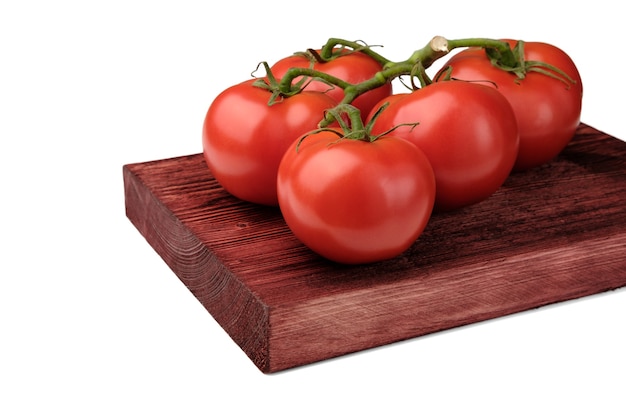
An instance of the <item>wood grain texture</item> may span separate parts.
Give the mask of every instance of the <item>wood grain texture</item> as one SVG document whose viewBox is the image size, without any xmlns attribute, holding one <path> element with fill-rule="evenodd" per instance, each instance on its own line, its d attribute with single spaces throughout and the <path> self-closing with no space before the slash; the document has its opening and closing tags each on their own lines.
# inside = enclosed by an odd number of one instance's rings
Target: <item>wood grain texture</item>
<svg viewBox="0 0 626 417">
<path fill-rule="evenodd" d="M 304 247 L 290 232 L 277 209 L 257 206 L 232 198 L 214 180 L 200 154 L 125 165 L 123 171 L 127 217 L 187 287 L 262 372 L 270 373 L 418 336 L 626 286 L 626 144 L 582 123 L 573 141 L 553 163 L 522 173 L 514 173 L 500 190 L 486 201 L 451 213 L 433 215 L 424 233 L 406 253 L 392 260 L 364 266 L 343 266 L 324 260 Z"/>
</svg>

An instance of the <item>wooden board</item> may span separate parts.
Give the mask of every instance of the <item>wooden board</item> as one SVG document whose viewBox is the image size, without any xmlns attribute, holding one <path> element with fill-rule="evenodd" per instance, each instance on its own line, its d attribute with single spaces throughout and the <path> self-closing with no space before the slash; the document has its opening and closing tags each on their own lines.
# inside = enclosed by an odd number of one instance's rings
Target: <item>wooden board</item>
<svg viewBox="0 0 626 417">
<path fill-rule="evenodd" d="M 187 287 L 263 373 L 274 372 L 418 336 L 626 286 L 626 144 L 582 123 L 573 141 L 556 161 L 531 171 L 513 174 L 499 192 L 484 202 L 452 213 L 434 215 L 422 236 L 406 253 L 392 260 L 364 266 L 343 266 L 324 260 L 305 248 L 290 232 L 277 209 L 257 206 L 233 198 L 215 182 L 200 154 L 126 165 L 123 169 L 127 217 Z"/>
</svg>

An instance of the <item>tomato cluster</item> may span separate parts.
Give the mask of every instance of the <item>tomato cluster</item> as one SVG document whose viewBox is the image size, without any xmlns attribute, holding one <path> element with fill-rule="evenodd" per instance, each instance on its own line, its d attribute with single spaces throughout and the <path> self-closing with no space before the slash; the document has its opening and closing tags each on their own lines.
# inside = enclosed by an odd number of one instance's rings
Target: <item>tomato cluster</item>
<svg viewBox="0 0 626 417">
<path fill-rule="evenodd" d="M 391 259 L 407 250 L 420 236 L 434 212 L 457 210 L 487 199 L 498 190 L 513 171 L 529 170 L 552 160 L 569 143 L 580 120 L 582 93 L 581 78 L 571 58 L 559 48 L 545 43 L 504 40 L 473 40 L 468 45 L 436 38 L 409 59 L 395 64 L 359 44 L 332 39 L 323 48 L 285 57 L 271 66 L 264 64 L 268 74 L 227 88 L 212 101 L 204 121 L 202 138 L 205 161 L 216 180 L 232 195 L 248 202 L 279 207 L 287 225 L 297 238 L 313 251 L 330 260 L 351 265 Z M 431 81 L 424 67 L 460 45 L 468 47 L 449 59 Z M 403 75 L 419 78 L 421 85 L 404 92 L 393 92 L 391 81 Z"/>
</svg>

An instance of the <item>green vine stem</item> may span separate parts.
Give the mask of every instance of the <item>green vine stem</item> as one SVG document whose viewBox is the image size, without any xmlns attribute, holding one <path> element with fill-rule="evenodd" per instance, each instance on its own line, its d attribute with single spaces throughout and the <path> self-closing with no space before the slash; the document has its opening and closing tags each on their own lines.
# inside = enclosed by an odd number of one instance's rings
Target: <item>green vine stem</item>
<svg viewBox="0 0 626 417">
<path fill-rule="evenodd" d="M 279 89 L 286 96 L 294 93 L 292 86 L 294 80 L 302 76 L 310 77 L 328 83 L 330 89 L 334 85 L 344 90 L 344 98 L 340 104 L 349 104 L 361 94 L 379 87 L 403 75 L 415 75 L 417 70 L 418 77 L 425 74 L 425 69 L 438 59 L 448 53 L 448 49 L 441 49 L 446 45 L 442 37 L 436 37 L 423 48 L 413 53 L 409 59 L 399 62 L 393 62 L 372 51 L 369 47 L 364 47 L 359 43 L 336 39 L 330 39 L 320 52 L 323 59 L 328 59 L 333 49 L 338 45 L 354 48 L 361 48 L 360 51 L 374 57 L 384 67 L 370 79 L 357 84 L 351 84 L 328 74 L 309 68 L 290 68 L 279 82 Z M 328 113 L 326 126 L 334 120 L 332 114 Z"/>
<path fill-rule="evenodd" d="M 435 36 L 423 47 L 413 52 L 409 58 L 403 61 L 395 62 L 388 59 L 374 51 L 371 47 L 362 43 L 349 41 L 337 38 L 330 38 L 321 49 L 319 55 L 324 61 L 333 59 L 339 55 L 334 54 L 336 48 L 346 48 L 366 54 L 374 59 L 382 66 L 382 70 L 377 73 L 370 79 L 357 84 L 352 84 L 331 75 L 310 68 L 290 68 L 277 84 L 277 94 L 287 96 L 295 94 L 302 90 L 306 84 L 293 82 L 299 77 L 307 77 L 325 82 L 329 85 L 329 89 L 337 87 L 344 90 L 344 97 L 339 105 L 350 104 L 360 95 L 390 82 L 394 79 L 407 75 L 418 79 L 420 85 L 412 88 L 424 87 L 433 82 L 428 76 L 426 70 L 435 62 L 457 48 L 476 47 L 484 48 L 492 63 L 503 70 L 516 74 L 519 80 L 523 79 L 527 71 L 533 71 L 540 72 L 558 79 L 566 83 L 575 82 L 559 69 L 545 63 L 524 61 L 523 41 L 518 41 L 517 46 L 513 49 L 506 40 L 483 38 L 470 38 L 449 40 L 441 36 Z M 336 112 L 328 111 L 319 125 L 322 129 L 328 126 L 336 120 Z"/>
<path fill-rule="evenodd" d="M 432 82 L 425 72 L 435 61 L 451 52 L 450 41 L 440 36 L 436 36 L 422 48 L 415 51 L 406 61 L 394 62 L 372 51 L 369 47 L 361 50 L 378 61 L 384 67 L 370 79 L 358 84 L 344 86 L 344 98 L 340 104 L 349 104 L 360 95 L 366 92 L 379 87 L 395 79 L 404 75 L 416 76 L 422 87 Z M 326 54 L 338 45 L 353 47 L 361 45 L 339 39 L 331 38 L 322 49 L 321 55 Z M 321 127 L 330 125 L 335 119 L 330 111 L 320 123 Z M 509 47 L 507 42 L 494 40 L 487 40 L 497 44 L 497 48 L 504 49 Z M 464 43 L 459 42 L 452 48 L 461 47 Z M 465 40 L 465 43 L 473 42 L 480 42 L 477 40 Z M 286 80 L 287 75 L 281 81 L 291 82 Z"/>
<path fill-rule="evenodd" d="M 340 47 L 343 51 L 346 47 L 356 52 L 361 52 L 369 56 L 378 62 L 381 66 L 385 66 L 390 61 L 381 55 L 372 50 L 371 46 L 358 42 L 347 41 L 347 40 L 336 38 L 330 38 L 321 49 L 319 54 L 322 59 L 329 60 L 334 57 L 334 52 L 336 47 Z"/>
<path fill-rule="evenodd" d="M 286 94 L 293 93 L 292 85 L 294 80 L 295 79 L 303 76 L 322 81 L 328 84 L 330 89 L 336 86 L 345 90 L 353 86 L 353 85 L 343 80 L 326 73 L 310 68 L 290 68 L 281 79 L 278 85 L 279 89 Z"/>
</svg>

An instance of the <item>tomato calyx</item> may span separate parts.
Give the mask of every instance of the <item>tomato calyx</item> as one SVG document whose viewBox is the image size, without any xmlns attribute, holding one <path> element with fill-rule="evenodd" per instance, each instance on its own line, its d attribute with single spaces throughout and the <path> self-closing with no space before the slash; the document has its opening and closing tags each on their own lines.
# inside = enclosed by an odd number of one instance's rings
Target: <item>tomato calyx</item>
<svg viewBox="0 0 626 417">
<path fill-rule="evenodd" d="M 411 126 L 412 129 L 419 124 L 419 122 L 411 123 L 404 123 L 394 126 L 379 134 L 372 134 L 373 128 L 379 115 L 390 105 L 388 101 L 378 108 L 366 124 L 364 123 L 359 109 L 350 104 L 340 104 L 326 111 L 339 125 L 340 129 L 322 126 L 302 136 L 298 141 L 296 148 L 296 152 L 298 151 L 301 143 L 309 136 L 322 132 L 330 132 L 336 134 L 338 137 L 337 141 L 330 143 L 329 146 L 342 140 L 358 140 L 368 142 L 373 142 L 382 137 L 386 136 L 393 131 L 402 126 Z"/>
<path fill-rule="evenodd" d="M 550 64 L 541 61 L 525 60 L 524 45 L 524 41 L 518 40 L 515 46 L 511 49 L 512 55 L 502 53 L 502 50 L 491 48 L 485 48 L 485 52 L 493 65 L 507 72 L 517 75 L 516 84 L 525 78 L 528 72 L 536 72 L 556 79 L 564 83 L 568 88 L 577 81 L 560 69 Z"/>
<path fill-rule="evenodd" d="M 301 144 L 309 136 L 322 132 L 328 132 L 338 135 L 338 140 L 330 144 L 331 145 L 345 139 L 354 140 L 358 140 L 370 142 L 374 141 L 377 137 L 372 136 L 370 124 L 364 125 L 359 109 L 350 104 L 340 104 L 335 107 L 327 110 L 326 113 L 339 123 L 339 129 L 331 127 L 322 126 L 304 135 L 299 139 L 295 149 L 297 153 Z M 329 117 L 325 114 L 325 118 Z"/>
<path fill-rule="evenodd" d="M 576 80 L 559 68 L 546 62 L 533 60 L 526 60 L 524 48 L 525 44 L 524 40 L 518 40 L 513 48 L 507 41 L 480 38 L 476 38 L 453 40 L 444 40 L 440 40 L 441 50 L 446 51 L 461 47 L 475 47 L 483 49 L 492 65 L 501 70 L 513 74 L 517 77 L 514 81 L 518 84 L 525 78 L 529 72 L 536 72 L 555 79 L 561 82 L 569 89 L 571 85 L 576 83 Z M 453 69 L 444 67 L 437 76 L 437 80 L 451 80 L 450 74 Z"/>
<path fill-rule="evenodd" d="M 433 81 L 426 71 L 426 68 L 422 62 L 423 61 L 418 61 L 411 67 L 409 73 L 410 85 L 405 82 L 403 78 L 399 75 L 398 79 L 402 85 L 404 85 L 407 89 L 411 91 L 415 91 L 428 85 L 432 84 Z M 419 84 L 414 81 L 417 80 Z"/>
<path fill-rule="evenodd" d="M 267 104 L 271 106 L 285 98 L 299 94 L 303 92 L 308 84 L 313 81 L 319 81 L 328 85 L 328 89 L 340 88 L 344 90 L 355 87 L 353 85 L 339 78 L 312 68 L 302 68 L 298 67 L 290 68 L 284 76 L 279 80 L 274 76 L 268 63 L 263 61 L 260 65 L 264 66 L 266 76 L 262 78 L 258 78 L 253 82 L 253 86 L 267 90 L 271 92 L 271 96 Z M 299 80 L 294 82 L 296 78 L 300 78 Z"/>
<path fill-rule="evenodd" d="M 271 106 L 281 101 L 285 98 L 301 93 L 311 80 L 310 78 L 303 78 L 297 82 L 292 84 L 284 85 L 274 76 L 268 63 L 264 61 L 258 65 L 255 71 L 259 69 L 260 66 L 263 66 L 265 70 L 266 76 L 262 78 L 256 78 L 252 85 L 255 87 L 269 91 L 271 94 L 267 104 Z M 255 78 L 254 71 L 251 75 Z"/>
</svg>

